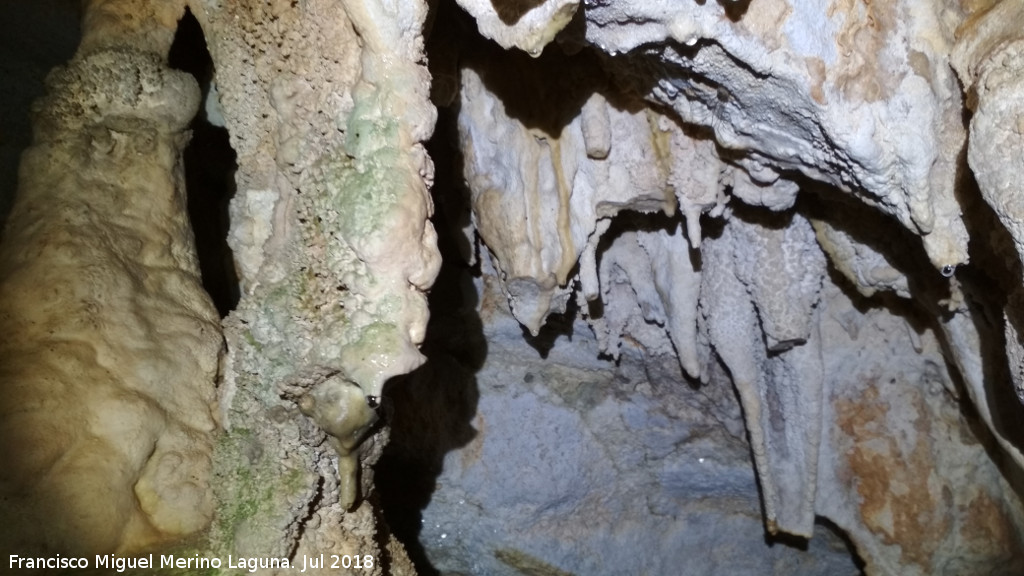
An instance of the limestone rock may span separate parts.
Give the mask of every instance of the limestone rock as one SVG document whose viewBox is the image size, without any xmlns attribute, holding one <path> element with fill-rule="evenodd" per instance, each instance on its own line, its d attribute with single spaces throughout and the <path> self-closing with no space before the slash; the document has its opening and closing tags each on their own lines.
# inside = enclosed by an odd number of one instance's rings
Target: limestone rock
<svg viewBox="0 0 1024 576">
<path fill-rule="evenodd" d="M 675 199 L 665 187 L 660 165 L 668 151 L 661 150 L 648 113 L 615 106 L 599 96 L 588 98 L 587 89 L 601 93 L 602 72 L 584 59 L 586 68 L 566 77 L 558 68 L 570 62 L 553 55 L 534 61 L 515 54 L 480 60 L 481 72 L 469 67 L 463 70 L 460 130 L 465 156 L 465 176 L 469 185 L 477 228 L 502 272 L 503 284 L 515 315 L 530 331 L 536 333 L 549 313 L 563 311 L 568 299 L 567 286 L 579 257 L 596 229 L 598 220 L 628 209 L 649 211 L 675 207 Z M 652 161 L 660 164 L 657 171 L 643 169 Z M 530 70 L 535 65 L 542 69 L 538 77 Z M 493 69 L 493 62 L 502 62 L 505 66 Z M 547 95 L 565 92 L 556 100 Z M 594 276 L 592 268 L 582 273 Z M 508 109 L 505 102 L 516 102 Z"/>
<path fill-rule="evenodd" d="M 458 0 L 459 4 L 475 18 L 483 35 L 494 40 L 505 48 L 516 47 L 534 56 L 539 55 L 543 49 L 569 22 L 578 9 L 579 0 Z"/>
<path fill-rule="evenodd" d="M 515 575 L 530 567 L 542 574 L 676 573 L 685 574 L 858 574 L 841 540 L 819 524 L 806 552 L 764 542 L 756 482 L 739 406 L 727 380 L 717 370 L 708 386 L 695 391 L 684 381 L 674 356 L 644 356 L 638 347 L 626 345 L 617 363 L 597 359 L 598 346 L 585 322 L 575 321 L 572 339 L 559 338 L 543 360 L 522 338 L 513 318 L 497 311 L 486 323 L 487 361 L 468 383 L 439 365 L 432 380 L 405 383 L 416 387 L 430 384 L 450 390 L 444 410 L 424 414 L 419 434 L 454 424 L 449 419 L 475 397 L 455 393 L 463 385 L 479 391 L 479 400 L 470 405 L 471 439 L 447 454 L 431 500 L 423 512 L 420 537 L 432 565 L 444 573 Z M 395 450 L 413 450 L 401 437 L 392 439 Z M 427 440 L 407 456 L 422 455 L 431 445 Z"/>
<path fill-rule="evenodd" d="M 427 189 L 434 169 L 421 144 L 432 132 L 436 112 L 428 102 L 429 80 L 422 62 L 424 2 L 313 1 L 304 3 L 247 1 L 197 3 L 194 7 L 209 44 L 226 125 L 238 156 L 237 191 L 230 210 L 237 222 L 228 238 L 239 263 L 244 296 L 225 324 L 228 351 L 218 400 L 227 433 L 215 456 L 221 516 L 213 535 L 213 549 L 226 553 L 287 556 L 293 551 L 382 555 L 385 539 L 376 540 L 372 466 L 387 440 L 387 428 L 372 428 L 385 380 L 419 366 L 427 314 L 425 292 L 440 266 Z M 378 563 L 367 573 L 382 574 L 385 567 Z M 396 550 L 395 567 L 406 557 Z"/>
<path fill-rule="evenodd" d="M 187 137 L 183 131 L 199 105 L 199 90 L 190 75 L 168 69 L 160 54 L 140 49 L 132 34 L 113 34 L 94 50 L 85 42 L 72 62 L 50 75 L 48 96 L 37 105 L 35 141 L 23 158 L 19 196 L 0 251 L 0 351 L 5 359 L 0 369 L 0 435 L 5 466 L 0 478 L 4 523 L 0 537 L 4 549 L 32 553 L 97 554 L 135 551 L 206 529 L 215 512 L 210 483 L 214 432 L 214 385 L 222 339 L 216 311 L 200 283 L 178 158 Z M 151 38 L 171 38 L 153 14 L 135 4 L 118 8 L 139 10 Z"/>
<path fill-rule="evenodd" d="M 860 323 L 856 342 L 883 341 L 885 346 L 854 345 L 852 333 L 834 320 L 852 303 L 832 288 L 827 288 L 821 331 L 825 346 L 834 349 L 857 348 L 857 357 L 825 354 L 824 431 L 822 439 L 816 512 L 831 518 L 851 536 L 865 561 L 867 574 L 956 574 L 965 572 L 1011 574 L 1024 556 L 1019 538 L 1020 500 L 1005 495 L 1010 486 L 994 466 L 979 454 L 991 440 L 959 432 L 970 426 L 970 415 L 963 414 L 951 400 L 935 332 L 921 334 L 916 351 L 912 341 L 900 335 L 903 320 L 874 311 Z M 906 362 L 893 364 L 892 357 L 906 358 Z"/>
<path fill-rule="evenodd" d="M 954 54 L 958 72 L 968 88 L 974 113 L 971 120 L 968 159 L 984 198 L 1013 239 L 1018 257 L 1024 256 L 1024 228 L 1021 223 L 1024 208 L 1020 205 L 1021 187 L 1016 176 L 1024 160 L 1024 121 L 1021 114 L 1024 109 L 1024 85 L 1018 75 L 1024 64 L 1024 41 L 1019 24 L 1024 21 L 1024 9 L 1019 2 L 1002 2 L 978 14 L 967 24 Z M 1020 326 L 1024 316 L 1019 305 L 1022 291 L 1018 287 L 1004 313 L 1006 352 L 1011 364 L 1011 375 L 1019 398 L 1024 402 L 1024 345 L 1019 338 Z"/>
<path fill-rule="evenodd" d="M 784 2 L 674 4 L 669 10 L 659 1 L 605 2 L 586 11 L 585 40 L 612 56 L 609 69 L 655 103 L 673 109 L 683 121 L 711 128 L 721 146 L 778 172 L 798 172 L 854 193 L 898 219 L 906 228 L 920 235 L 935 267 L 966 263 L 966 233 L 954 194 L 954 164 L 965 135 L 958 116 L 961 105 L 957 82 L 948 65 L 952 34 L 941 6 L 886 5 L 884 10 L 855 3 L 796 8 Z"/>
<path fill-rule="evenodd" d="M 763 495 L 768 531 L 781 531 L 810 538 L 813 530 L 818 450 L 820 440 L 823 368 L 821 346 L 816 325 L 818 296 L 826 265 L 808 222 L 796 217 L 762 225 L 732 218 L 719 238 L 705 244 L 700 306 L 710 343 L 730 372 L 744 410 Z"/>
<path fill-rule="evenodd" d="M 846 3 L 811 8 L 782 2 L 665 4 L 654 2 L 590 2 L 558 41 L 532 64 L 490 55 L 483 63 L 465 58 L 459 123 L 475 226 L 514 316 L 536 337 L 548 315 L 568 310 L 578 278 L 578 309 L 594 331 L 600 352 L 618 360 L 634 346 L 647 360 L 676 355 L 688 374 L 706 382 L 724 366 L 741 399 L 762 493 L 767 531 L 810 537 L 818 514 L 830 518 L 847 531 L 873 572 L 957 572 L 969 556 L 978 569 L 998 571 L 1013 563 L 1019 543 L 1007 539 L 1006 551 L 970 543 L 980 529 L 954 503 L 982 498 L 973 487 L 945 481 L 941 504 L 929 479 L 921 501 L 947 510 L 934 540 L 916 537 L 932 519 L 892 520 L 895 500 L 850 483 L 879 484 L 881 494 L 902 494 L 910 472 L 843 459 L 857 443 L 877 444 L 880 426 L 906 427 L 907 415 L 928 413 L 936 428 L 922 428 L 927 439 L 900 438 L 884 453 L 899 459 L 920 452 L 919 466 L 939 474 L 951 465 L 934 454 L 974 449 L 932 430 L 969 430 L 971 424 L 950 416 L 951 406 L 966 392 L 1002 450 L 1021 466 L 1019 409 L 1000 400 L 1021 370 L 1019 265 L 999 259 L 1002 247 L 967 247 L 969 221 L 979 235 L 987 224 L 972 197 L 965 164 L 964 99 L 950 64 L 973 84 L 966 103 L 976 112 L 971 121 L 970 163 L 986 199 L 1020 247 L 1012 205 L 1013 130 L 1019 82 L 1014 81 L 1019 3 L 954 6 L 924 2 L 880 6 Z M 898 352 L 915 372 L 894 374 L 890 382 L 927 381 L 936 393 L 921 397 L 912 386 L 864 389 L 865 370 L 889 374 L 880 362 L 833 375 L 834 358 L 849 358 L 860 345 L 878 354 L 899 333 L 910 343 Z M 1017 499 L 1007 494 L 990 461 L 972 470 L 1006 522 L 984 529 L 1008 535 L 1020 520 Z M 621 168 L 636 176 L 615 192 L 634 194 L 602 211 L 607 193 L 588 184 L 588 173 L 613 174 Z M 864 310 L 834 294 L 846 282 L 884 308 L 885 319 L 867 327 Z M 901 406 L 870 416 L 847 391 Z M 650 146 L 642 139 L 625 158 L 616 154 L 619 143 L 650 134 Z M 910 300 L 923 319 L 907 317 L 890 293 Z M 579 82 L 551 73 L 552 69 L 593 71 Z M 959 267 L 975 257 L 997 268 L 983 273 Z M 882 339 L 859 344 L 834 338 L 835 321 L 848 338 Z M 1001 293 L 985 289 L 983 274 L 999 279 Z M 616 123 L 615 117 L 636 118 L 645 109 L 649 122 Z M 661 206 L 650 204 L 659 189 L 672 194 Z M 858 385 L 836 384 L 850 373 L 860 374 Z M 845 280 L 829 278 L 825 255 Z M 1005 355 L 991 353 L 991 342 L 1005 341 Z M 870 425 L 845 422 L 861 412 Z M 684 222 L 690 247 L 678 242 Z M 934 368 L 948 363 L 954 375 Z"/>
</svg>

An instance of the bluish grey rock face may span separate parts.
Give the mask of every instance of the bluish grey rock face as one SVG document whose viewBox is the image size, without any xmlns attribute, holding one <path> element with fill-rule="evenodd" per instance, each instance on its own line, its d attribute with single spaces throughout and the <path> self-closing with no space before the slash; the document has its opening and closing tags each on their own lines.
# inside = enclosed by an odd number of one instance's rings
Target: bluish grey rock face
<svg viewBox="0 0 1024 576">
<path fill-rule="evenodd" d="M 423 510 L 420 539 L 430 563 L 444 574 L 518 575 L 523 574 L 855 574 L 859 572 L 843 542 L 821 525 L 805 551 L 779 543 L 766 544 L 757 485 L 738 402 L 724 374 L 714 374 L 709 384 L 696 387 L 684 381 L 675 357 L 642 360 L 637 350 L 624 351 L 619 364 L 599 359 L 597 343 L 590 328 L 581 320 L 571 326 L 571 335 L 559 337 L 545 357 L 528 343 L 512 318 L 501 314 L 486 319 L 487 359 L 476 376 L 479 398 L 472 424 L 476 435 L 466 446 L 448 453 L 429 505 Z"/>
</svg>

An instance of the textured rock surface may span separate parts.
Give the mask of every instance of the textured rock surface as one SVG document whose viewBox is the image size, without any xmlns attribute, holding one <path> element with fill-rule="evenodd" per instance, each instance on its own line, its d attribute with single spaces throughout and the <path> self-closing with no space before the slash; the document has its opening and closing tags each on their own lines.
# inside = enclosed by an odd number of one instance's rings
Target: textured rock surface
<svg viewBox="0 0 1024 576">
<path fill-rule="evenodd" d="M 215 549 L 240 555 L 372 554 L 380 560 L 371 573 L 410 571 L 402 546 L 377 529 L 373 504 L 367 500 L 373 483 L 372 465 L 387 439 L 387 429 L 369 428 L 385 379 L 414 369 L 424 360 L 418 350 L 428 317 L 424 290 L 431 284 L 439 264 L 433 229 L 427 219 L 432 209 L 426 190 L 434 169 L 419 142 L 431 135 L 435 111 L 428 101 L 429 81 L 422 60 L 421 29 L 427 8 L 419 2 L 198 2 L 192 7 L 205 32 L 214 63 L 217 88 L 238 166 L 230 238 L 242 286 L 242 301 L 224 323 L 228 347 L 219 394 L 222 422 L 227 431 L 215 454 L 220 517 L 214 531 Z"/>
<path fill-rule="evenodd" d="M 596 337 L 597 350 L 620 362 L 602 373 L 608 378 L 639 354 L 651 385 L 689 381 L 681 375 L 649 374 L 662 359 L 676 357 L 685 374 L 711 387 L 730 381 L 737 389 L 756 470 L 767 533 L 812 537 L 822 516 L 846 531 L 871 574 L 1012 573 L 1020 563 L 1021 405 L 1007 401 L 1021 372 L 1019 261 L 1006 258 L 1018 237 L 1013 206 L 1018 87 L 1016 55 L 1019 3 L 957 5 L 923 2 L 885 5 L 840 2 L 814 7 L 777 2 L 672 4 L 653 2 L 583 2 L 575 18 L 536 61 L 472 45 L 462 59 L 459 135 L 474 224 L 481 243 L 485 284 L 501 293 L 535 343 L 564 332 L 586 340 L 581 329 L 551 329 L 583 317 Z M 560 401 L 489 364 L 506 333 L 491 327 L 486 290 L 482 315 L 489 359 L 481 369 L 478 438 L 445 459 L 440 491 L 423 513 L 426 555 L 446 569 L 465 572 L 485 553 L 463 556 L 447 542 L 465 509 L 508 515 L 508 522 L 553 510 L 590 510 L 584 492 L 560 488 L 562 478 L 577 473 L 588 487 L 590 460 L 552 470 L 516 459 L 521 452 L 542 453 L 540 446 L 483 449 L 495 432 L 487 417 L 492 395 L 505 401 L 491 419 L 513 421 L 514 403 L 527 396 L 530 414 Z M 587 540 L 562 524 L 544 544 L 454 531 L 493 558 L 532 558 L 553 571 L 593 572 L 582 553 L 558 542 Z M 535 470 L 528 513 L 484 488 L 517 468 Z M 970 162 L 983 192 L 980 198 L 967 172 L 964 100 L 950 61 L 975 84 L 966 101 L 972 107 Z M 546 435 L 588 439 L 593 425 L 582 415 Z M 614 462 L 630 462 L 639 448 L 604 444 L 602 454 Z M 513 44 L 471 8 L 482 33 L 507 46 Z M 596 378 L 574 372 L 551 387 Z M 528 360 L 553 371 L 568 359 Z M 645 415 L 636 429 L 658 429 L 657 418 Z M 529 430 L 538 424 L 515 422 L 507 430 Z M 657 542 L 662 533 L 653 529 L 643 541 Z M 814 549 L 801 558 L 825 561 Z M 649 547 L 639 557 L 661 555 Z"/>
<path fill-rule="evenodd" d="M 199 105 L 199 90 L 191 76 L 168 69 L 162 60 L 174 31 L 147 3 L 90 4 L 81 47 L 73 60 L 48 78 L 48 96 L 37 104 L 34 145 L 23 156 L 19 194 L 0 254 L 0 388 L 0 444 L 5 465 L 0 476 L 0 512 L 4 516 L 0 545 L 6 551 L 96 553 L 132 551 L 206 528 L 215 512 L 210 485 L 214 429 L 214 382 L 222 340 L 216 313 L 200 283 L 187 219 L 178 157 L 187 137 L 183 132 Z M 126 13 L 141 16 L 134 26 L 123 25 Z"/>
<path fill-rule="evenodd" d="M 401 545 L 379 528 L 370 494 L 373 462 L 387 438 L 387 428 L 372 427 L 383 381 L 423 362 L 418 350 L 427 317 L 424 294 L 439 267 L 427 193 L 433 169 L 420 144 L 435 123 L 419 35 L 427 8 L 417 3 L 194 2 L 188 5 L 203 27 L 215 65 L 218 101 L 206 105 L 223 111 L 239 159 L 231 236 L 245 295 L 222 329 L 200 282 L 185 205 L 180 152 L 201 102 L 195 78 L 166 67 L 165 58 L 187 4 L 97 0 L 87 5 L 79 54 L 66 70 L 55 72 L 35 123 L 36 141 L 22 163 L 22 191 L 3 251 L 3 419 L 4 457 L 13 464 L 2 473 L 5 512 L 15 520 L 4 531 L 4 550 L 96 553 L 137 550 L 211 527 L 208 537 L 187 544 L 207 554 L 277 557 L 322 553 L 374 555 L 372 574 L 413 572 Z"/>
<path fill-rule="evenodd" d="M 211 526 L 185 545 L 223 556 L 375 555 L 374 574 L 440 570 L 448 574 L 730 573 L 735 574 L 1015 574 L 1024 563 L 1024 407 L 1024 244 L 1018 182 L 1023 161 L 1021 3 L 1015 0 L 862 2 L 595 0 L 463 0 L 429 3 L 382 0 L 93 0 L 87 3 L 79 55 L 51 77 L 22 166 L 21 194 L 0 249 L 0 451 L 4 549 L 99 552 L 160 546 Z M 243 297 L 220 324 L 199 282 L 182 188 L 180 153 L 201 94 L 192 78 L 166 68 L 166 53 L 186 4 L 201 25 L 215 69 L 204 108 L 223 121 L 238 159 L 229 237 Z M 455 158 L 446 158 L 436 222 L 448 228 L 447 274 L 426 300 L 440 266 L 428 189 L 436 174 L 424 146 L 438 117 L 428 98 L 445 107 L 443 135 L 455 142 Z M 380 523 L 383 512 L 405 544 Z"/>
<path fill-rule="evenodd" d="M 830 286 L 820 326 L 825 350 L 857 350 L 849 354 L 824 354 L 824 419 L 816 512 L 834 520 L 856 542 L 869 574 L 958 574 L 965 573 L 1014 574 L 1024 562 L 1024 549 L 1020 540 L 1022 513 L 1020 501 L 986 452 L 995 446 L 988 433 L 973 434 L 980 424 L 974 414 L 962 412 L 952 400 L 957 388 L 946 371 L 935 333 L 928 329 L 915 338 L 906 338 L 900 331 L 916 331 L 913 319 L 894 316 L 881 309 L 872 309 L 849 325 L 841 319 L 854 317 L 852 302 Z"/>
<path fill-rule="evenodd" d="M 744 241 L 763 247 L 763 240 L 786 231 L 794 236 L 789 242 L 817 250 L 806 221 L 791 228 L 762 230 L 756 239 L 729 228 L 749 231 L 760 226 L 733 216 L 722 231 L 712 231 L 699 255 L 703 263 L 701 313 L 696 348 L 704 384 L 685 378 L 665 330 L 655 322 L 661 303 L 650 281 L 650 245 L 681 236 L 682 221 L 671 230 L 630 231 L 631 225 L 651 223 L 640 216 L 616 223 L 608 233 L 612 243 L 598 257 L 621 271 L 620 263 L 639 263 L 632 272 L 602 282 L 603 324 L 594 318 L 554 317 L 536 338 L 523 339 L 507 311 L 498 279 L 485 264 L 478 325 L 472 319 L 436 330 L 444 343 L 430 349 L 432 367 L 401 386 L 421 389 L 414 405 L 421 412 L 397 430 L 387 464 L 438 475 L 417 532 L 429 562 L 443 573 L 515 574 L 528 568 L 544 573 L 859 573 L 846 547 L 821 523 L 823 517 L 850 537 L 869 574 L 1012 574 L 1024 559 L 1019 536 L 1024 514 L 1015 490 L 989 455 L 996 445 L 975 415 L 956 399 L 963 393 L 942 354 L 942 332 L 928 327 L 926 317 L 897 301 L 864 300 L 840 277 L 813 272 L 824 265 L 820 251 L 805 264 L 789 268 L 812 278 L 813 312 L 791 316 L 807 335 L 804 342 L 770 354 L 757 300 L 740 279 L 749 278 L 733 249 Z M 806 550 L 764 544 L 762 520 L 811 537 Z M 592 334 L 602 326 L 616 325 L 618 363 L 600 359 L 600 343 Z M 480 332 L 485 348 L 486 361 L 466 352 L 484 345 L 443 335 Z M 397 392 L 399 418 L 410 399 Z M 753 452 L 761 491 L 756 490 L 750 453 Z M 438 390 L 438 401 L 425 401 L 426 390 Z M 721 282 L 730 278 L 738 295 Z"/>
<path fill-rule="evenodd" d="M 884 9 L 856 2 L 794 7 L 781 2 L 681 4 L 665 10 L 659 2 L 607 2 L 586 11 L 585 39 L 610 54 L 627 53 L 612 61 L 613 68 L 634 79 L 637 90 L 652 101 L 672 108 L 683 121 L 711 128 L 720 145 L 741 158 L 753 181 L 772 183 L 781 172 L 797 172 L 851 191 L 899 220 L 908 229 L 921 235 L 930 260 L 938 267 L 967 262 L 966 233 L 954 195 L 954 163 L 964 138 L 960 117 L 961 103 L 956 80 L 947 63 L 952 37 L 950 9 L 940 5 L 889 5 Z M 637 25 L 619 26 L 616 22 L 641 22 Z"/>
<path fill-rule="evenodd" d="M 1016 176 L 1024 162 L 1024 86 L 1020 77 L 1024 62 L 1024 37 L 1020 26 L 1024 21 L 1024 6 L 1016 2 L 1002 2 L 985 11 L 980 11 L 965 27 L 965 34 L 954 55 L 954 62 L 971 98 L 973 116 L 970 127 L 969 162 L 984 198 L 1013 239 L 1018 257 L 1024 258 L 1024 228 L 1022 224 L 1021 188 Z M 1024 343 L 1020 337 L 1024 311 L 1021 305 L 1022 291 L 1018 285 L 1005 312 L 1006 351 L 1011 364 L 1011 373 L 1018 397 L 1024 403 Z"/>
<path fill-rule="evenodd" d="M 748 424 L 751 446 L 759 476 L 769 532 L 781 531 L 810 538 L 813 528 L 816 477 L 820 436 L 823 369 L 817 322 L 818 292 L 825 273 L 825 260 L 814 242 L 810 224 L 798 216 L 759 222 L 747 222 L 737 217 L 730 220 L 719 237 L 708 241 L 701 253 L 704 264 L 700 298 L 701 313 L 711 346 L 729 371 L 738 392 Z"/>
<path fill-rule="evenodd" d="M 423 512 L 420 539 L 433 566 L 445 574 L 613 574 L 617 573 L 680 574 L 858 574 L 845 544 L 824 526 L 817 526 L 807 552 L 781 545 L 767 546 L 762 533 L 761 506 L 739 405 L 727 377 L 717 370 L 709 385 L 694 387 L 684 380 L 674 356 L 649 357 L 637 346 L 624 346 L 618 363 L 598 358 L 598 344 L 585 321 L 561 324 L 558 332 L 571 332 L 571 338 L 559 337 L 543 358 L 525 340 L 504 308 L 492 277 L 481 308 L 488 358 L 468 384 L 457 375 L 464 374 L 466 343 L 451 344 L 447 353 L 431 349 L 432 380 L 411 380 L 409 386 L 431 385 L 447 391 L 443 405 L 420 404 L 428 411 L 419 422 L 418 434 L 443 436 L 451 426 L 451 414 L 470 414 L 473 433 L 463 447 L 448 454 L 436 482 L 441 485 Z M 409 447 L 407 463 L 425 456 L 424 446 Z M 455 394 L 462 385 L 480 394 L 477 402 L 473 393 Z"/>
</svg>

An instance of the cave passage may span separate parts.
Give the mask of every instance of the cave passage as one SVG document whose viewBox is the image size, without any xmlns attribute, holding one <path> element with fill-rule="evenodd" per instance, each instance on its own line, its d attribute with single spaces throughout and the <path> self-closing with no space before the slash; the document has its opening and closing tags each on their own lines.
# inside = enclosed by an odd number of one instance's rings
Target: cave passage
<svg viewBox="0 0 1024 576">
<path fill-rule="evenodd" d="M 235 152 L 231 147 L 228 133 L 212 104 L 216 99 L 213 79 L 214 69 L 201 27 L 191 12 L 187 9 L 179 25 L 167 59 L 171 67 L 190 73 L 197 79 L 202 91 L 203 105 L 191 125 L 192 138 L 183 152 L 187 197 L 187 208 L 195 239 L 195 243 L 203 284 L 222 318 L 237 306 L 240 296 L 240 290 L 232 252 L 227 242 L 230 223 L 228 205 L 235 192 L 234 175 L 237 165 Z"/>
</svg>

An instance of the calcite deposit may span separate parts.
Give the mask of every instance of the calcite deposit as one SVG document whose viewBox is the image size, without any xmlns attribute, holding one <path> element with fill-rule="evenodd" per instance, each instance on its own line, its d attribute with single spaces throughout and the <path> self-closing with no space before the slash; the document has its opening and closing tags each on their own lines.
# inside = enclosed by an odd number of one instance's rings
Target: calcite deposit
<svg viewBox="0 0 1024 576">
<path fill-rule="evenodd" d="M 6 228 L 0 259 L 0 388 L 0 445 L 2 450 L 0 547 L 28 555 L 41 552 L 96 553 L 131 551 L 188 535 L 208 526 L 214 514 L 211 459 L 216 422 L 213 386 L 222 340 L 217 314 L 201 286 L 187 217 L 179 154 L 187 139 L 185 129 L 199 106 L 199 89 L 192 77 L 166 67 L 164 55 L 173 37 L 175 18 L 145 3 L 128 2 L 118 8 L 98 1 L 90 9 L 79 51 L 69 63 L 48 76 L 48 96 L 36 104 L 34 143 L 23 155 L 18 199 Z M 123 10 L 140 15 L 137 21 L 125 21 Z"/>
<path fill-rule="evenodd" d="M 98 0 L 85 5 L 82 42 L 74 60 L 53 74 L 34 121 L 35 139 L 23 161 L 19 196 L 3 243 L 3 377 L 4 511 L 17 521 L 4 529 L 4 549 L 69 553 L 139 552 L 204 531 L 205 554 L 276 557 L 333 552 L 379 557 L 369 573 L 409 570 L 401 545 L 375 529 L 370 465 L 388 436 L 385 428 L 374 428 L 384 380 L 419 366 L 427 314 L 425 295 L 439 264 L 427 192 L 433 168 L 420 142 L 428 138 L 435 122 L 420 34 L 427 8 L 419 3 L 165 2 Z M 180 154 L 201 103 L 196 79 L 165 64 L 178 22 L 183 16 L 199 20 L 214 62 L 216 86 L 204 108 L 221 112 L 238 159 L 230 235 L 244 298 L 222 324 L 201 285 L 187 216 Z"/>
<path fill-rule="evenodd" d="M 433 168 L 420 142 L 429 137 L 434 121 L 420 35 L 427 9 L 420 2 L 316 2 L 244 2 L 198 3 L 191 7 L 204 30 L 214 64 L 219 103 L 239 161 L 229 242 L 236 255 L 243 296 L 236 310 L 224 321 L 227 350 L 219 392 L 221 420 L 226 432 L 215 453 L 216 475 L 222 484 L 220 521 L 213 529 L 215 548 L 244 555 L 312 555 L 327 551 L 390 556 L 395 573 L 404 570 L 402 546 L 376 530 L 374 506 L 367 500 L 373 485 L 372 465 L 388 436 L 385 428 L 368 429 L 376 419 L 383 384 L 389 377 L 410 371 L 424 361 L 416 346 L 422 342 L 427 318 L 425 294 L 440 265 L 427 191 Z M 379 562 L 371 572 L 382 573 L 386 565 Z"/>
<path fill-rule="evenodd" d="M 192 555 L 293 558 L 354 554 L 376 559 L 359 574 L 1019 574 L 1024 566 L 1024 219 L 1020 173 L 1024 170 L 1024 5 L 1020 0 L 754 1 L 576 0 L 90 0 L 82 5 L 82 33 L 75 57 L 52 73 L 32 115 L 32 142 L 21 158 L 18 192 L 0 244 L 0 446 L 0 548 L 24 554 L 96 554 L 175 550 Z M 226 129 L 236 165 L 210 179 L 234 183 L 224 216 L 237 304 L 212 303 L 197 262 L 205 241 L 190 225 L 182 151 L 206 120 Z M 202 31 L 196 46 L 213 65 L 195 78 L 168 63 L 183 18 Z"/>
<path fill-rule="evenodd" d="M 984 198 L 1020 250 L 1013 198 L 1019 161 L 1017 53 L 1021 4 L 969 5 L 839 2 L 814 7 L 780 2 L 666 4 L 653 2 L 580 2 L 575 19 L 533 63 L 514 55 L 464 56 L 459 121 L 460 142 L 476 228 L 513 315 L 536 336 L 550 315 L 566 312 L 575 297 L 601 352 L 613 359 L 634 348 L 650 362 L 673 352 L 687 377 L 709 386 L 724 375 L 737 391 L 758 476 L 766 532 L 812 538 L 818 518 L 828 519 L 850 536 L 869 573 L 1009 572 L 1021 559 L 1017 536 L 990 547 L 978 533 L 1016 534 L 1023 518 L 1014 487 L 1020 464 L 1020 405 L 1000 400 L 1020 386 L 1019 264 L 978 199 Z M 568 572 L 584 571 L 585 559 L 565 546 L 522 543 Z M 529 31 L 496 30 L 469 7 L 485 37 L 537 54 Z M 1001 501 L 988 529 L 974 524 L 979 502 Z M 446 474 L 443 484 L 471 482 L 472 466 Z M 977 428 L 963 402 L 973 404 L 988 430 Z M 452 522 L 444 503 L 429 515 Z M 431 558 L 452 565 L 442 545 Z M 543 17 L 547 2 L 521 18 Z M 972 110 L 969 145 L 963 110 Z M 983 464 L 995 444 L 1002 455 Z M 980 197 L 966 171 L 978 177 Z M 571 75 L 589 68 L 584 82 Z M 549 15 L 546 26 L 563 27 Z"/>
</svg>

